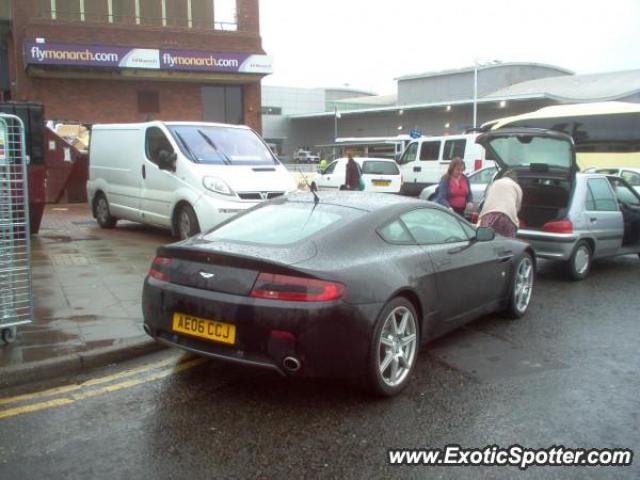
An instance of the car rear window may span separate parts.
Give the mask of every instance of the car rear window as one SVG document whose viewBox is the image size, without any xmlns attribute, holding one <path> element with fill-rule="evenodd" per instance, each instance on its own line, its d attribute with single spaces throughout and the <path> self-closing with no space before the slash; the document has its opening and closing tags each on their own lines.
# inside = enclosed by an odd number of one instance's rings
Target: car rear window
<svg viewBox="0 0 640 480">
<path fill-rule="evenodd" d="M 308 238 L 323 231 L 334 228 L 364 213 L 357 210 L 338 206 L 307 203 L 287 203 L 268 205 L 255 209 L 237 217 L 206 234 L 205 239 L 212 241 L 227 241 L 276 246 L 292 244 Z"/>
<path fill-rule="evenodd" d="M 373 161 L 363 161 L 362 174 L 391 175 L 397 175 L 400 173 L 397 165 L 395 162 Z"/>
</svg>

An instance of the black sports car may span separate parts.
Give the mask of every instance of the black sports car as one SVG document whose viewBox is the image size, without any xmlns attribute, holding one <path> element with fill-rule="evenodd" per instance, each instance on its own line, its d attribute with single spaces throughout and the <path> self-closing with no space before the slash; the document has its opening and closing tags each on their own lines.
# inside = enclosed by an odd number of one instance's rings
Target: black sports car
<svg viewBox="0 0 640 480">
<path fill-rule="evenodd" d="M 491 229 L 477 228 L 435 203 L 398 196 L 352 192 L 325 193 L 300 193 L 263 203 L 203 234 L 158 249 L 143 290 L 144 330 L 157 341 L 205 356 L 271 369 L 287 375 L 356 377 L 365 380 L 375 392 L 392 396 L 406 386 L 422 343 L 486 313 L 503 310 L 513 317 L 524 316 L 532 295 L 536 259 L 531 248 L 523 242 L 495 236 Z"/>
</svg>

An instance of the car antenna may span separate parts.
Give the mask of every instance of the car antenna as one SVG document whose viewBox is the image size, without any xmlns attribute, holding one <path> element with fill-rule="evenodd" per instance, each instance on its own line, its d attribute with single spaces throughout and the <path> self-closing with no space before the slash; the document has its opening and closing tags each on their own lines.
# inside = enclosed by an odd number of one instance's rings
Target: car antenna
<svg viewBox="0 0 640 480">
<path fill-rule="evenodd" d="M 317 205 L 319 203 L 320 199 L 315 190 L 309 184 L 305 176 L 301 170 L 300 167 L 296 167 L 298 172 L 302 177 L 306 185 L 314 196 L 314 203 Z"/>
</svg>

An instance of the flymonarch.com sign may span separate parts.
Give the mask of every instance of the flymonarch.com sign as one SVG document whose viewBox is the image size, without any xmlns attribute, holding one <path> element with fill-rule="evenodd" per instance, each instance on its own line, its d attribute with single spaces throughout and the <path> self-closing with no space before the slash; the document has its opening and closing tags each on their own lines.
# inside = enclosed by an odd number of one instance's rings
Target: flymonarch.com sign
<svg viewBox="0 0 640 480">
<path fill-rule="evenodd" d="M 25 65 L 38 65 L 71 66 L 128 69 L 148 69 L 152 70 L 230 73 L 270 74 L 273 70 L 271 57 L 264 55 L 164 49 L 131 48 L 102 45 L 43 43 L 30 41 L 24 43 L 23 53 Z"/>
</svg>

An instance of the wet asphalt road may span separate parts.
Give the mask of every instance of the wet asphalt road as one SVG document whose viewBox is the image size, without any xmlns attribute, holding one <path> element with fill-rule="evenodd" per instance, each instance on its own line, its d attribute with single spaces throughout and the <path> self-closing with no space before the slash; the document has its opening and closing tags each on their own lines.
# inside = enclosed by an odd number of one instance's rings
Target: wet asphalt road
<svg viewBox="0 0 640 480">
<path fill-rule="evenodd" d="M 95 396 L 87 395 L 72 404 L 0 419 L 0 479 L 46 478 L 50 479 L 129 478 L 468 478 L 640 478 L 640 457 L 629 467 L 533 467 L 522 473 L 514 467 L 392 467 L 387 464 L 387 448 L 441 447 L 453 443 L 468 447 L 524 445 L 537 448 L 558 445 L 589 448 L 620 447 L 640 452 L 640 293 L 640 259 L 630 256 L 596 264 L 588 280 L 571 284 L 552 265 L 541 265 L 532 307 L 524 319 L 511 322 L 495 316 L 486 317 L 427 346 L 420 356 L 412 383 L 402 395 L 389 400 L 373 399 L 351 384 L 334 381 L 288 381 L 272 374 L 209 362 L 154 380 Z M 155 362 L 172 362 L 183 357 L 178 351 L 168 351 L 84 376 L 0 393 L 0 398 L 78 382 Z"/>
</svg>

